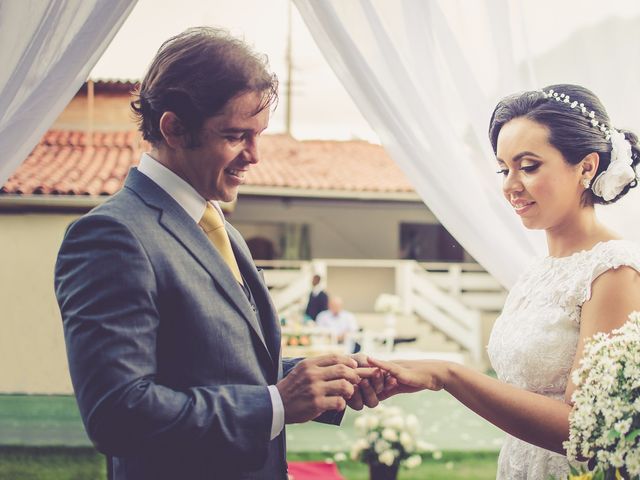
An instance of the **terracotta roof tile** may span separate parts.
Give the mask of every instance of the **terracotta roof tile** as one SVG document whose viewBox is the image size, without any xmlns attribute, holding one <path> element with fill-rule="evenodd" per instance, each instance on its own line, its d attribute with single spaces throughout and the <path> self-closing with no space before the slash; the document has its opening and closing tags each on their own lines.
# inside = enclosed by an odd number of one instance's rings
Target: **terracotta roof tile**
<svg viewBox="0 0 640 480">
<path fill-rule="evenodd" d="M 381 146 L 361 141 L 298 141 L 287 135 L 266 135 L 260 139 L 261 161 L 250 169 L 246 184 L 256 186 L 357 192 L 413 192 L 412 186 Z M 141 152 L 148 150 L 150 146 L 141 139 L 137 131 L 115 132 L 94 132 L 91 144 L 85 131 L 52 131 L 47 132 L 25 161 L 0 189 L 0 193 L 20 194 L 69 195 L 112 195 L 120 189 L 129 169 L 138 163 Z"/>
</svg>

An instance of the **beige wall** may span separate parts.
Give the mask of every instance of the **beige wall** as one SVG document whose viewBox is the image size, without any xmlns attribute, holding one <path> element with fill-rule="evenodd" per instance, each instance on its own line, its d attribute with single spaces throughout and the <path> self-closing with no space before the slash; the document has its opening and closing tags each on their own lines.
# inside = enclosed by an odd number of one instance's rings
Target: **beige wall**
<svg viewBox="0 0 640 480">
<path fill-rule="evenodd" d="M 94 96 L 93 117 L 93 130 L 105 131 L 114 130 L 118 131 L 127 130 L 134 130 L 136 127 L 129 104 L 130 99 L 128 95 L 120 93 L 103 93 Z M 79 95 L 73 98 L 51 127 L 53 129 L 65 129 L 82 130 L 88 128 L 89 122 L 88 104 L 87 97 L 83 95 Z"/>
<path fill-rule="evenodd" d="M 395 268 L 341 267 L 328 267 L 327 272 L 327 291 L 329 295 L 334 295 L 342 298 L 346 309 L 355 312 L 372 312 L 377 298 L 381 293 L 396 294 Z"/>
<path fill-rule="evenodd" d="M 2 308 L 2 316 L 0 340 L 0 392 L 70 393 L 72 389 L 68 372 L 60 315 L 54 294 L 53 277 L 55 259 L 66 227 L 78 215 L 42 214 L 14 214 L 2 212 L 0 216 L 0 302 Z"/>
<path fill-rule="evenodd" d="M 398 259 L 400 223 L 406 222 L 423 223 L 438 223 L 435 217 L 422 203 L 396 202 L 376 202 L 333 200 L 285 199 L 241 196 L 229 220 L 246 238 L 256 234 L 261 223 L 266 226 L 262 235 L 268 238 L 273 229 L 268 226 L 275 222 L 290 223 L 305 223 L 310 224 L 311 256 L 315 258 L 390 259 Z M 272 239 L 277 247 L 277 239 Z"/>
</svg>

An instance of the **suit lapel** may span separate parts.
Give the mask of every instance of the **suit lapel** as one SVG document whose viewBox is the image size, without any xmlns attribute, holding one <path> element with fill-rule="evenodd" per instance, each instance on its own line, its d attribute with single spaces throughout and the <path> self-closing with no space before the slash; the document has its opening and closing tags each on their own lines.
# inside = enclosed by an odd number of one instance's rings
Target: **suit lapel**
<svg viewBox="0 0 640 480">
<path fill-rule="evenodd" d="M 265 284 L 250 255 L 241 247 L 242 241 L 239 233 L 227 223 L 226 226 L 234 253 L 240 269 L 248 284 L 256 301 L 266 306 L 266 311 L 261 312 L 261 316 L 265 339 L 273 360 L 277 361 L 279 357 L 280 341 L 280 331 L 277 317 L 277 313 Z"/>
<path fill-rule="evenodd" d="M 193 220 L 175 200 L 151 180 L 133 168 L 126 180 L 125 187 L 133 190 L 141 197 L 144 202 L 160 211 L 159 224 L 180 242 L 210 275 L 219 289 L 245 320 L 260 340 L 266 351 L 270 355 L 257 318 L 245 294 L 221 256 L 204 233 Z"/>
</svg>

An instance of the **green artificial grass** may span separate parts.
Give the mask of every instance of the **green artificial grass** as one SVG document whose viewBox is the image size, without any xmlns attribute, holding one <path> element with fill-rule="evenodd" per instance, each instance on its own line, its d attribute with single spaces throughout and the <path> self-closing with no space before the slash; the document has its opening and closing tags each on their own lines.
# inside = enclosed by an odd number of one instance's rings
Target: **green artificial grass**
<svg viewBox="0 0 640 480">
<path fill-rule="evenodd" d="M 0 447 L 0 479 L 23 480 L 106 480 L 106 471 L 104 457 L 91 448 L 79 447 Z M 436 460 L 427 454 L 423 455 L 423 464 L 413 470 L 401 469 L 397 479 L 402 480 L 480 480 L 495 479 L 497 454 L 493 452 L 444 452 L 441 459 Z M 345 461 L 338 463 L 339 470 L 346 480 L 369 480 L 368 466 L 357 462 Z M 325 453 L 317 452 L 288 454 L 288 461 L 316 461 L 329 459 Z"/>
<path fill-rule="evenodd" d="M 0 479 L 23 480 L 102 480 L 106 479 L 106 467 L 105 458 L 92 448 L 80 447 L 0 447 Z"/>
<path fill-rule="evenodd" d="M 84 430 L 75 399 L 71 396 L 43 395 L 0 395 L 0 445 L 62 446 L 84 446 L 88 447 L 92 446 Z"/>
<path fill-rule="evenodd" d="M 410 470 L 401 468 L 398 475 L 398 480 L 494 480 L 496 476 L 497 462 L 497 452 L 444 452 L 441 459 L 435 461 L 430 454 L 422 454 L 423 462 L 419 467 Z M 338 462 L 339 470 L 346 480 L 369 480 L 369 474 L 368 465 L 348 460 L 343 462 Z M 318 453 L 294 453 L 288 455 L 288 461 L 315 461 L 330 458 Z"/>
<path fill-rule="evenodd" d="M 0 480 L 106 480 L 105 458 L 95 451 L 85 433 L 74 397 L 68 396 L 0 395 Z M 423 465 L 413 470 L 400 469 L 399 480 L 427 479 L 432 480 L 495 479 L 497 452 L 504 436 L 499 430 L 481 419 L 443 392 L 423 392 L 416 394 L 395 397 L 384 403 L 401 407 L 405 412 L 417 415 L 421 422 L 420 438 L 442 453 L 442 458 L 436 459 L 429 453 L 423 454 Z M 311 422 L 287 426 L 288 460 L 331 460 L 336 452 L 347 453 L 357 435 L 353 424 L 359 413 L 348 410 L 340 427 Z M 346 461 L 337 463 L 346 480 L 368 479 L 368 466 L 357 462 Z"/>
<path fill-rule="evenodd" d="M 67 396 L 17 395 L 0 395 L 0 445 L 63 446 L 91 446 L 83 427 L 74 397 Z M 421 426 L 419 436 L 421 440 L 430 444 L 436 449 L 447 451 L 498 451 L 505 436 L 502 432 L 470 411 L 445 392 L 422 392 L 394 397 L 384 403 L 401 407 L 406 414 L 413 413 L 419 418 Z M 357 435 L 353 424 L 359 413 L 348 409 L 340 427 L 311 422 L 287 426 L 287 444 L 289 452 L 319 451 L 324 452 L 348 451 Z"/>
</svg>

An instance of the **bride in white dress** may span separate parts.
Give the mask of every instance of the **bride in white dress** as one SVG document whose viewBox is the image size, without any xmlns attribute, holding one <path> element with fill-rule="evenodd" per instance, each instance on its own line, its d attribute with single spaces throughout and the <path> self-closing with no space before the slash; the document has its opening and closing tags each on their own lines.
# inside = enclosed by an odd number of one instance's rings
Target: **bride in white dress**
<svg viewBox="0 0 640 480">
<path fill-rule="evenodd" d="M 387 390 L 381 397 L 427 389 L 434 390 L 444 389 L 468 407 L 509 434 L 499 456 L 497 478 L 507 480 L 564 478 L 570 471 L 562 444 L 568 437 L 572 394 L 575 388 L 569 376 L 582 358 L 584 341 L 599 331 L 608 332 L 622 325 L 631 311 L 640 309 L 640 245 L 621 239 L 597 220 L 593 204 L 613 203 L 637 185 L 635 167 L 640 158 L 636 135 L 614 129 L 602 104 L 591 91 L 576 85 L 554 85 L 539 91 L 527 92 L 505 98 L 497 105 L 491 120 L 489 134 L 503 182 L 503 194 L 527 229 L 545 229 L 549 256 L 534 261 L 511 289 L 502 313 L 495 323 L 488 346 L 489 357 L 498 377 L 493 378 L 456 364 L 438 361 L 410 361 L 386 362 L 370 359 L 371 363 L 388 372 Z"/>
</svg>

